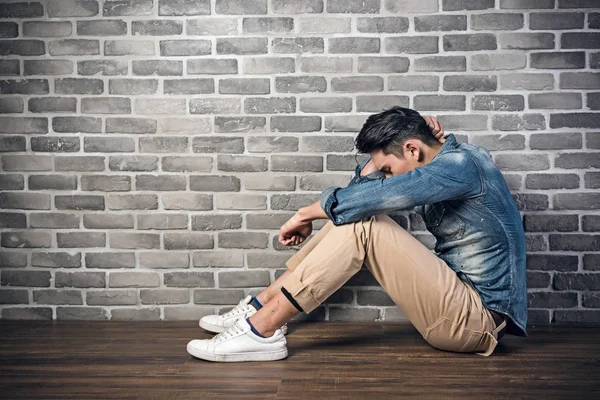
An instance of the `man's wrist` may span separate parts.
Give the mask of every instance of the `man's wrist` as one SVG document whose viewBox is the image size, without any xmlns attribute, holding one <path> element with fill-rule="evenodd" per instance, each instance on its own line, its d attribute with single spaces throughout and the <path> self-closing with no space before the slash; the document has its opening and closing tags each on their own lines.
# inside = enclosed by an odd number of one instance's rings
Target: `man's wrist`
<svg viewBox="0 0 600 400">
<path fill-rule="evenodd" d="M 321 207 L 319 201 L 305 207 L 300 208 L 296 213 L 295 216 L 300 222 L 304 224 L 309 223 L 317 219 L 328 219 L 328 217 Z"/>
</svg>

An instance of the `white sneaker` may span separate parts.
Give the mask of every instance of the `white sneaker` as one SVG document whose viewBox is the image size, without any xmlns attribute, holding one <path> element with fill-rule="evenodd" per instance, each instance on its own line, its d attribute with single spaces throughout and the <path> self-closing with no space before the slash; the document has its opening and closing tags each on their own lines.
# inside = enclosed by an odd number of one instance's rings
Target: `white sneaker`
<svg viewBox="0 0 600 400">
<path fill-rule="evenodd" d="M 287 357 L 288 353 L 286 345 L 287 341 L 281 330 L 277 329 L 271 337 L 263 338 L 252 332 L 251 327 L 248 323 L 245 318 L 238 320 L 226 330 L 210 339 L 200 340 L 191 340 L 187 345 L 187 352 L 192 356 L 209 361 L 226 362 L 255 361 L 264 361 L 279 360 Z"/>
<path fill-rule="evenodd" d="M 256 308 L 250 304 L 252 296 L 248 295 L 246 298 L 241 300 L 233 309 L 222 315 L 210 315 L 202 317 L 199 322 L 199 326 L 210 332 L 217 333 L 223 332 L 238 320 L 248 318 L 257 312 Z M 281 328 L 284 335 L 287 334 L 288 328 L 286 323 Z"/>
</svg>

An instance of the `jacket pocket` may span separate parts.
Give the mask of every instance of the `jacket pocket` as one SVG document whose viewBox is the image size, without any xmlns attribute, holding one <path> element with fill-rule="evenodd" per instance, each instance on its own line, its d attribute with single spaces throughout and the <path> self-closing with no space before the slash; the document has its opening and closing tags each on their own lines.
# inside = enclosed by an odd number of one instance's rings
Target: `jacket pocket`
<svg viewBox="0 0 600 400">
<path fill-rule="evenodd" d="M 464 235 L 466 224 L 458 215 L 450 210 L 447 210 L 445 205 L 442 201 L 431 205 L 427 205 L 424 210 L 425 214 L 424 220 L 427 228 L 436 238 L 444 240 L 454 240 L 461 239 Z"/>
</svg>

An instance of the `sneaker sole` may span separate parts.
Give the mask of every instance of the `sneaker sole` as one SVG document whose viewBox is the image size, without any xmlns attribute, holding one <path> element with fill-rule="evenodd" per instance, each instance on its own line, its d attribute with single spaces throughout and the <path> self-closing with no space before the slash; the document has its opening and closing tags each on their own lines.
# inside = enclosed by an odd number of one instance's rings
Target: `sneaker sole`
<svg viewBox="0 0 600 400">
<path fill-rule="evenodd" d="M 240 353 L 228 354 L 217 354 L 205 352 L 199 350 L 188 346 L 187 349 L 188 353 L 194 357 L 209 361 L 218 362 L 233 362 L 256 361 L 273 361 L 286 358 L 288 354 L 287 347 L 281 350 L 269 352 Z"/>
<path fill-rule="evenodd" d="M 199 326 L 208 331 L 214 333 L 222 333 L 226 328 L 222 326 L 214 325 L 201 320 L 199 322 Z M 281 329 L 283 334 L 286 335 L 288 331 L 288 327 L 289 326 L 285 325 L 281 327 Z"/>
</svg>

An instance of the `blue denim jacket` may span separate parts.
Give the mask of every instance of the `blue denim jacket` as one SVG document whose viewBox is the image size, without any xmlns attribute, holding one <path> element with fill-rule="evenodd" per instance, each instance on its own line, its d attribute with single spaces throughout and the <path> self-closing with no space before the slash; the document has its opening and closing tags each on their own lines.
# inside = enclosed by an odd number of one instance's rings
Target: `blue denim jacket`
<svg viewBox="0 0 600 400">
<path fill-rule="evenodd" d="M 521 216 L 502 175 L 491 159 L 490 153 L 482 147 L 456 141 L 454 134 L 449 134 L 435 158 L 426 165 L 403 174 L 386 178 L 384 173 L 379 171 L 360 177 L 360 172 L 368 160 L 356 167 L 355 175 L 347 187 L 328 187 L 322 193 L 319 204 L 335 225 L 345 224 L 400 209 L 412 208 L 422 216 L 428 229 L 436 238 L 435 252 L 462 280 L 470 283 L 479 293 L 485 306 L 509 317 L 507 333 L 526 337 L 527 307 L 525 236 Z"/>
</svg>

